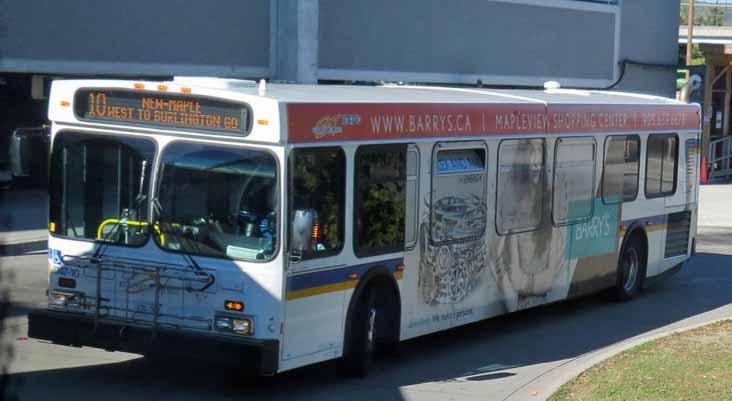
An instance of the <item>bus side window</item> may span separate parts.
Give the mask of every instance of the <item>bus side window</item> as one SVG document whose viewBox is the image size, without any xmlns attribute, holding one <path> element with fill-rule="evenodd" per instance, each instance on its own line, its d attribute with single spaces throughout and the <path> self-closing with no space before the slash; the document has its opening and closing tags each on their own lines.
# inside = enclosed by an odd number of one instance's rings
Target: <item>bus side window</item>
<svg viewBox="0 0 732 401">
<path fill-rule="evenodd" d="M 653 198 L 673 195 L 676 190 L 678 153 L 678 136 L 674 134 L 665 134 L 663 135 L 652 135 L 648 136 L 646 163 L 646 173 L 645 188 L 646 198 Z"/>
<path fill-rule="evenodd" d="M 335 255 L 339 253 L 343 246 L 344 240 L 346 169 L 345 155 L 342 149 L 338 147 L 323 147 L 319 148 L 302 148 L 294 149 L 290 155 L 290 214 L 291 220 L 297 210 L 314 210 L 316 218 L 312 230 L 312 249 L 302 252 L 302 259 L 311 259 Z"/>
<path fill-rule="evenodd" d="M 639 161 L 640 159 L 640 138 L 636 135 L 609 136 L 605 143 L 605 153 L 602 183 L 602 196 L 604 203 L 609 204 L 632 201 L 636 199 L 638 191 Z"/>
<path fill-rule="evenodd" d="M 357 257 L 364 257 L 402 251 L 405 245 L 406 188 L 407 184 L 407 144 L 396 144 L 394 145 L 373 145 L 361 146 L 357 149 L 355 160 L 354 229 L 354 251 Z"/>
<path fill-rule="evenodd" d="M 502 235 L 535 230 L 542 224 L 545 183 L 545 143 L 544 139 L 518 139 L 502 141 L 499 148 L 496 222 L 497 232 Z"/>
<path fill-rule="evenodd" d="M 431 194 L 430 237 L 433 243 L 438 244 L 477 239 L 484 234 L 486 223 L 485 213 L 486 207 L 486 148 L 462 148 L 452 149 L 448 148 L 439 150 L 442 144 L 438 144 L 434 165 L 433 186 Z"/>
<path fill-rule="evenodd" d="M 592 218 L 594 193 L 596 147 L 594 138 L 590 137 L 582 138 L 559 138 L 556 143 L 555 148 L 553 196 L 553 219 L 555 225 L 573 224 Z"/>
</svg>

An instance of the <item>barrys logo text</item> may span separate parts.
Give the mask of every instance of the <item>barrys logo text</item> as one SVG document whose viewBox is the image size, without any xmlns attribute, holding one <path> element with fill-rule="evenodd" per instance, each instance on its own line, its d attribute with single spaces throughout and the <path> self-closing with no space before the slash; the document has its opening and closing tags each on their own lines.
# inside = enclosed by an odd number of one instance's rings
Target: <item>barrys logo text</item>
<svg viewBox="0 0 732 401">
<path fill-rule="evenodd" d="M 312 131 L 316 139 L 318 139 L 328 135 L 336 135 L 341 134 L 345 126 L 358 126 L 361 122 L 361 115 L 345 114 L 336 114 L 334 115 L 325 115 L 319 119 L 313 128 Z"/>
</svg>

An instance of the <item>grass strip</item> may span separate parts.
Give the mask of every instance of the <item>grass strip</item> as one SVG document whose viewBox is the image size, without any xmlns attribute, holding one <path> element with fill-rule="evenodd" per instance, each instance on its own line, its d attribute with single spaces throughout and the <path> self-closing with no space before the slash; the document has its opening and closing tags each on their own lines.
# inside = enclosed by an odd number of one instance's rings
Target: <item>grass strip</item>
<svg viewBox="0 0 732 401">
<path fill-rule="evenodd" d="M 570 382 L 561 387 L 550 399 L 550 401 L 630 401 L 634 400 L 653 401 L 732 401 L 732 320 L 727 320 L 696 329 L 672 335 L 634 347 L 589 369 Z"/>
</svg>

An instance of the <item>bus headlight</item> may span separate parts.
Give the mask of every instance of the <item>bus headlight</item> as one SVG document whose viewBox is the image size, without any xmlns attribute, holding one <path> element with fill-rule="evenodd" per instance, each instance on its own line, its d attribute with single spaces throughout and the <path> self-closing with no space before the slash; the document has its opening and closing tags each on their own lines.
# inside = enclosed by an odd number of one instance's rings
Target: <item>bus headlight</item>
<svg viewBox="0 0 732 401">
<path fill-rule="evenodd" d="M 244 334 L 248 335 L 252 333 L 252 329 L 253 327 L 251 319 L 232 319 L 233 326 L 233 330 L 235 333 Z"/>
<path fill-rule="evenodd" d="M 252 319 L 248 318 L 236 318 L 224 316 L 217 316 L 215 319 L 215 326 L 216 330 L 220 331 L 231 332 L 238 334 L 249 335 L 253 333 L 253 323 Z"/>
<path fill-rule="evenodd" d="M 50 292 L 48 298 L 48 302 L 50 307 L 64 308 L 69 307 L 81 307 L 81 299 L 82 295 L 77 293 Z"/>
<path fill-rule="evenodd" d="M 215 322 L 215 324 L 216 330 L 223 331 L 232 331 L 232 319 L 227 317 L 216 317 Z"/>
</svg>

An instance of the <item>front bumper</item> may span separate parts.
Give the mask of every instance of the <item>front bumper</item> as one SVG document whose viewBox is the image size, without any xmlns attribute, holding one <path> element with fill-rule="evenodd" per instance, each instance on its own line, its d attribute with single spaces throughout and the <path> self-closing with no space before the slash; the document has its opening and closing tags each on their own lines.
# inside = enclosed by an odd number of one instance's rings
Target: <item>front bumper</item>
<svg viewBox="0 0 732 401">
<path fill-rule="evenodd" d="M 88 316 L 49 310 L 31 312 L 29 316 L 29 337 L 53 342 L 59 345 L 96 347 L 112 351 L 120 351 L 144 354 L 157 353 L 163 355 L 176 355 L 195 358 L 200 358 L 226 364 L 235 364 L 244 370 L 253 370 L 256 374 L 269 375 L 276 374 L 278 367 L 279 341 L 229 337 L 213 334 L 199 333 L 160 327 L 153 336 L 151 328 L 110 322 L 100 320 L 95 324 L 94 319 Z"/>
</svg>

